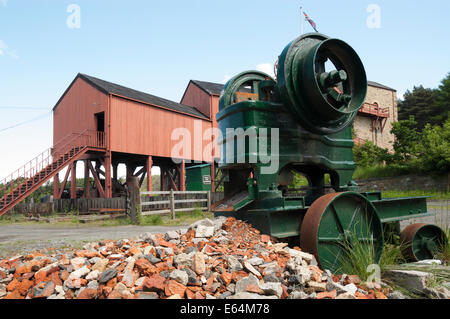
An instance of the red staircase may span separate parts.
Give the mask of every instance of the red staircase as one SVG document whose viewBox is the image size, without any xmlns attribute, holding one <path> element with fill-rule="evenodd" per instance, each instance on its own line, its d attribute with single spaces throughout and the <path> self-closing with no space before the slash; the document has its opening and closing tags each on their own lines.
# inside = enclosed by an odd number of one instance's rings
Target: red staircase
<svg viewBox="0 0 450 319">
<path fill-rule="evenodd" d="M 105 151 L 105 137 L 104 132 L 86 130 L 81 133 L 74 133 L 67 136 L 51 148 L 48 149 L 20 168 L 6 178 L 0 181 L 0 216 L 6 213 L 32 193 L 65 167 L 73 162 L 89 151 Z"/>
</svg>

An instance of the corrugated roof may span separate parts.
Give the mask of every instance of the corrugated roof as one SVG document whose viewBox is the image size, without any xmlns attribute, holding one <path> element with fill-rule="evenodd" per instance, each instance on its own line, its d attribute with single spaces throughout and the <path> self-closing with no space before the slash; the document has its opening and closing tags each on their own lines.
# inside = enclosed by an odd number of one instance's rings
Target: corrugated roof
<svg viewBox="0 0 450 319">
<path fill-rule="evenodd" d="M 79 73 L 71 85 L 72 85 L 78 77 L 83 79 L 99 90 L 107 94 L 113 94 L 150 104 L 163 107 L 169 109 L 180 112 L 189 114 L 203 118 L 208 119 L 205 115 L 193 107 L 185 105 L 156 96 L 143 92 L 139 91 L 107 81 L 91 76 L 85 74 Z M 59 103 L 70 88 L 70 86 L 60 99 L 56 105 L 54 110 Z"/>
<path fill-rule="evenodd" d="M 202 81 L 194 80 L 190 80 L 193 82 L 208 93 L 216 95 L 220 95 L 221 92 L 224 86 L 224 84 Z M 396 90 L 394 89 L 374 81 L 368 81 L 368 85 L 371 86 L 380 88 L 388 90 L 395 91 L 396 93 Z"/>
</svg>

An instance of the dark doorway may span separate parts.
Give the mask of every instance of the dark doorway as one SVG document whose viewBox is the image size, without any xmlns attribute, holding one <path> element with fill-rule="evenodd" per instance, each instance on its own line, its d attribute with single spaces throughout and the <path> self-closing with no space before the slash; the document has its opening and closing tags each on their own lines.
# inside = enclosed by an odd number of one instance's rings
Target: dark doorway
<svg viewBox="0 0 450 319">
<path fill-rule="evenodd" d="M 104 112 L 100 112 L 102 113 L 97 113 L 95 114 L 97 129 L 97 131 L 104 132 L 105 130 L 105 119 Z"/>
</svg>

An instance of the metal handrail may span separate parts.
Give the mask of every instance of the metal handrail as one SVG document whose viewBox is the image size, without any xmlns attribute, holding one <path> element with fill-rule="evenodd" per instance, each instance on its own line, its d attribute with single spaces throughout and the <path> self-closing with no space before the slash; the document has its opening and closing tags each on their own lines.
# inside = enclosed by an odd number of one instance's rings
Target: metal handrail
<svg viewBox="0 0 450 319">
<path fill-rule="evenodd" d="M 368 103 L 364 103 L 362 107 L 358 110 L 361 112 L 364 112 L 376 115 L 385 115 L 389 117 L 389 107 L 384 108 L 378 107 L 380 106 L 376 103 L 372 104 Z"/>
<path fill-rule="evenodd" d="M 88 147 L 104 149 L 105 147 L 105 133 L 103 132 L 86 129 L 80 133 L 72 133 L 66 136 L 57 143 L 51 148 L 49 148 L 0 181 L 0 185 L 3 189 L 3 195 L 2 193 L 4 204 L 6 205 L 6 194 L 11 194 L 14 199 L 14 192 L 25 184 L 27 191 L 28 187 L 27 182 L 50 165 L 56 162 L 58 164 L 55 160 L 59 161 L 66 154 L 77 147 L 82 148 Z"/>
</svg>

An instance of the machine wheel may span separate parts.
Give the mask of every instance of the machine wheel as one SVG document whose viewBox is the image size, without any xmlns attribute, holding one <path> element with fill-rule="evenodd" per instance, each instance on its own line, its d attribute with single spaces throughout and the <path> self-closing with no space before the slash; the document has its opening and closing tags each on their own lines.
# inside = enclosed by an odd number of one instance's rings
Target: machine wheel
<svg viewBox="0 0 450 319">
<path fill-rule="evenodd" d="M 445 233 L 437 226 L 429 224 L 419 223 L 413 224 L 406 227 L 401 233 L 400 239 L 403 246 L 402 253 L 405 258 L 409 261 L 416 261 L 435 258 L 435 255 L 439 248 L 448 240 Z"/>
<path fill-rule="evenodd" d="M 383 235 L 382 224 L 374 206 L 367 198 L 358 193 L 352 192 L 343 192 L 341 193 L 334 193 L 325 195 L 314 201 L 306 213 L 301 225 L 300 238 L 300 246 L 305 251 L 314 254 L 322 269 L 328 269 L 333 272 L 339 272 L 343 258 L 346 258 L 349 247 L 355 247 L 358 242 L 362 244 L 357 247 L 365 247 L 362 245 L 367 245 L 373 251 L 375 264 L 379 262 L 383 247 Z"/>
</svg>

